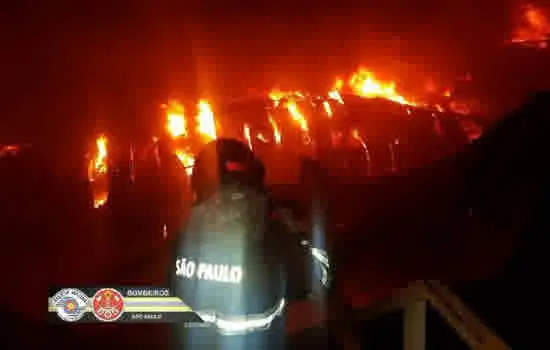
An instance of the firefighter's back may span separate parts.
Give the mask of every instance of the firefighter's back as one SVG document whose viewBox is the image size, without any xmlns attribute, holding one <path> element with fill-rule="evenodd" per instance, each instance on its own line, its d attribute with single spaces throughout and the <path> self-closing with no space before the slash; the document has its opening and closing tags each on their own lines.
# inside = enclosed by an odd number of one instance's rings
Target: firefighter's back
<svg viewBox="0 0 550 350">
<path fill-rule="evenodd" d="M 276 331 L 277 327 L 282 327 L 281 313 L 284 306 L 284 278 L 281 259 L 276 242 L 270 242 L 267 200 L 265 195 L 242 187 L 229 186 L 221 189 L 206 201 L 194 207 L 187 227 L 181 234 L 177 249 L 171 278 L 174 292 L 206 321 L 207 327 L 185 328 L 184 324 L 176 333 L 178 346 L 188 348 L 211 348 L 222 349 L 239 347 L 240 349 L 276 347 L 277 337 L 284 337 L 284 331 Z"/>
</svg>

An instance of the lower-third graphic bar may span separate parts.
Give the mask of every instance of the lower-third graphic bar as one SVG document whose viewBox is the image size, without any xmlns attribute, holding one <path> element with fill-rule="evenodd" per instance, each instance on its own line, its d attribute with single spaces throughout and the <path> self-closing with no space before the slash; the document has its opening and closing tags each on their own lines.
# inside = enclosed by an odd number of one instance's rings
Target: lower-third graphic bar
<svg viewBox="0 0 550 350">
<path fill-rule="evenodd" d="M 123 300 L 122 312 L 115 322 L 142 322 L 153 323 L 180 322 L 203 323 L 202 319 L 187 306 L 180 298 L 174 297 L 125 297 Z M 70 319 L 65 316 L 67 307 L 66 305 L 56 305 L 50 298 L 48 308 L 52 321 L 56 322 L 105 322 L 105 319 L 101 317 L 101 313 L 109 312 L 109 309 L 102 306 L 103 310 L 99 310 L 97 305 L 95 305 L 90 301 L 82 304 L 79 308 L 79 317 Z"/>
</svg>

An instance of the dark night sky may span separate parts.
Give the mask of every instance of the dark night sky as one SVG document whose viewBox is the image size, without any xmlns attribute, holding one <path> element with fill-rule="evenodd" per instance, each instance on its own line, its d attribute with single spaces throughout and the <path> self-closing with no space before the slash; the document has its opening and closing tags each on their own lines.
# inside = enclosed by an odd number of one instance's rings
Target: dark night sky
<svg viewBox="0 0 550 350">
<path fill-rule="evenodd" d="M 107 127 L 113 130 L 130 127 L 128 133 L 139 133 L 150 127 L 158 105 L 171 93 L 185 94 L 238 95 L 253 87 L 264 88 L 278 84 L 324 90 L 337 73 L 348 71 L 363 63 L 388 76 L 419 84 L 427 76 L 445 80 L 470 67 L 477 58 L 482 48 L 500 42 L 510 29 L 510 1 L 469 0 L 453 1 L 362 1 L 314 2 L 284 1 L 252 6 L 250 1 L 217 2 L 207 1 L 191 7 L 188 2 L 149 2 L 137 1 L 95 1 L 93 6 L 72 5 L 68 1 L 37 5 L 43 2 L 23 1 L 12 7 L 3 9 L 0 36 L 3 48 L 0 68 L 4 117 L 0 123 L 0 140 L 12 137 L 31 140 L 49 133 L 66 133 L 71 129 L 74 139 L 81 138 L 91 130 Z"/>
</svg>

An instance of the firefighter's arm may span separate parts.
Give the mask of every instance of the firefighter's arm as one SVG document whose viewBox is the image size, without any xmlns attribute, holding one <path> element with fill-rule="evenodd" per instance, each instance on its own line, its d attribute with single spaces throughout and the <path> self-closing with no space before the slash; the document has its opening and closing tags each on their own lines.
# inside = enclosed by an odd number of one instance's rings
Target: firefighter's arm
<svg viewBox="0 0 550 350">
<path fill-rule="evenodd" d="M 309 292 L 309 277 L 311 273 L 310 263 L 308 257 L 307 251 L 300 243 L 300 237 L 289 229 L 285 224 L 277 223 L 278 248 L 282 261 L 286 275 L 286 280 L 287 298 L 292 300 L 305 298 Z"/>
<path fill-rule="evenodd" d="M 290 212 L 287 212 L 282 215 L 286 226 L 292 234 L 294 240 L 298 241 L 302 248 L 301 251 L 306 263 L 309 267 L 307 271 L 308 275 L 308 280 L 312 289 L 318 289 L 317 291 L 313 290 L 314 293 L 321 290 L 329 287 L 331 279 L 331 269 L 330 260 L 327 251 L 316 246 L 311 242 L 308 234 L 309 228 L 307 223 L 294 220 Z"/>
<path fill-rule="evenodd" d="M 328 254 L 325 250 L 312 246 L 310 242 L 304 239 L 301 243 L 306 247 L 309 255 L 309 263 L 311 267 L 310 278 L 310 293 L 309 297 L 314 299 L 323 298 L 330 287 L 332 276 L 332 270 Z"/>
<path fill-rule="evenodd" d="M 284 245 L 286 250 L 285 254 L 287 264 L 286 269 L 288 277 L 287 286 L 290 295 L 294 296 L 294 298 L 315 298 L 323 296 L 330 283 L 330 265 L 326 252 L 320 249 L 312 247 L 310 242 L 306 239 L 306 235 L 296 232 L 286 231 L 287 238 Z"/>
</svg>

